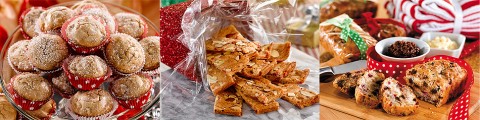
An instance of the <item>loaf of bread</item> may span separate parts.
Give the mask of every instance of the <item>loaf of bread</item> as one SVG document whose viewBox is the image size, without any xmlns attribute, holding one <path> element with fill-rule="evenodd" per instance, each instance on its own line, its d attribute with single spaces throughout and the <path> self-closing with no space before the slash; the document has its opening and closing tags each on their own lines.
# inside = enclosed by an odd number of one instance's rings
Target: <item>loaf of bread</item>
<svg viewBox="0 0 480 120">
<path fill-rule="evenodd" d="M 386 79 L 385 79 L 382 84 L 380 89 L 380 93 L 379 96 L 381 100 L 383 109 L 389 114 L 399 116 L 404 116 L 409 115 L 415 112 L 418 108 L 419 107 L 416 96 L 413 92 L 413 91 L 410 87 L 405 85 L 401 85 L 398 81 L 390 77 Z"/>
<path fill-rule="evenodd" d="M 460 92 L 459 87 L 463 84 L 467 77 L 467 73 L 465 69 L 458 65 L 457 63 L 445 60 L 436 60 L 428 62 L 422 64 L 416 65 L 412 68 L 407 70 L 404 78 L 407 85 L 411 87 L 418 98 L 425 101 L 433 104 L 438 107 L 442 106 L 444 104 L 451 98 L 457 96 Z"/>
</svg>

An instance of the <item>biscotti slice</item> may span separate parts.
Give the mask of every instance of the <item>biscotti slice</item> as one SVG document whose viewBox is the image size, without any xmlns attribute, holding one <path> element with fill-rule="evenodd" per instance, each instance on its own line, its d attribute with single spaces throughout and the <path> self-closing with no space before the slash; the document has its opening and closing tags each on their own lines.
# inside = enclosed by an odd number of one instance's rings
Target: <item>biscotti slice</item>
<svg viewBox="0 0 480 120">
<path fill-rule="evenodd" d="M 289 75 L 284 78 L 282 78 L 277 82 L 284 84 L 302 84 L 304 83 L 306 79 L 309 74 L 310 70 L 309 69 L 306 69 L 302 70 L 296 70 L 292 71 Z"/>
<path fill-rule="evenodd" d="M 382 82 L 385 78 L 384 74 L 379 72 L 375 70 L 369 70 L 364 73 L 364 74 L 357 82 L 358 85 L 355 90 L 355 95 L 356 103 L 359 104 L 367 106 L 369 108 L 376 108 L 380 103 L 381 102 L 378 97 L 379 90 Z"/>
<path fill-rule="evenodd" d="M 296 62 L 279 62 L 281 63 L 277 63 L 274 67 L 265 77 L 266 78 L 272 81 L 278 81 L 283 78 L 287 77 L 290 73 L 291 72 L 294 70 L 296 66 Z"/>
<path fill-rule="evenodd" d="M 235 84 L 235 83 L 232 76 L 227 74 L 226 72 L 220 70 L 213 66 L 208 66 L 208 71 L 207 79 L 209 83 L 211 89 L 214 95 L 216 95 L 220 92 L 226 89 Z"/>
<path fill-rule="evenodd" d="M 208 53 L 207 56 L 207 63 L 217 68 L 222 71 L 226 72 L 228 76 L 229 75 L 233 75 L 236 73 L 241 71 L 244 67 L 250 60 L 250 56 L 237 52 L 227 52 L 223 53 Z"/>
<path fill-rule="evenodd" d="M 445 60 L 436 60 L 417 65 L 412 68 L 407 70 L 404 78 L 408 86 L 412 87 L 413 90 L 417 97 L 421 98 L 420 99 L 433 104 L 438 107 L 439 107 L 446 103 L 449 99 L 458 95 L 462 91 L 456 90 L 460 88 L 461 84 L 465 81 L 467 77 L 467 73 L 465 69 L 464 69 L 456 63 Z"/>
<path fill-rule="evenodd" d="M 217 114 L 222 114 L 236 116 L 242 116 L 242 107 L 243 101 L 242 97 L 238 96 L 236 93 L 231 90 L 226 90 L 219 93 L 218 94 L 215 99 L 214 108 L 214 112 Z"/>
<path fill-rule="evenodd" d="M 333 81 L 333 87 L 346 94 L 353 97 L 355 93 L 355 89 L 357 86 L 357 80 L 361 78 L 363 75 L 365 71 L 366 70 L 362 70 L 358 71 L 355 71 L 346 73 L 339 76 Z"/>
<path fill-rule="evenodd" d="M 246 40 L 236 28 L 234 25 L 230 25 L 228 26 L 224 28 L 223 28 L 216 33 L 212 35 L 212 38 L 216 39 L 219 38 L 229 38 L 241 40 Z"/>
<path fill-rule="evenodd" d="M 270 57 L 269 59 L 273 60 L 277 60 L 279 62 L 286 61 L 284 60 L 288 59 L 289 55 L 290 55 L 290 51 L 291 43 L 287 41 L 288 42 L 282 43 L 275 43 L 271 44 L 272 46 L 272 50 L 270 52 Z"/>
<path fill-rule="evenodd" d="M 266 60 L 270 58 L 271 56 L 271 51 L 273 46 L 272 44 L 274 43 L 269 43 L 271 44 L 266 44 L 261 46 L 259 53 L 259 56 L 258 54 L 257 59 Z"/>
<path fill-rule="evenodd" d="M 263 60 L 254 60 L 250 61 L 242 71 L 242 73 L 241 71 L 242 76 L 250 78 L 260 78 L 262 77 L 272 70 L 273 68 L 277 63 L 275 60 L 270 62 L 271 61 Z"/>
<path fill-rule="evenodd" d="M 252 97 L 246 95 L 241 92 L 237 91 L 237 94 L 241 96 L 247 104 L 248 105 L 254 110 L 256 114 L 260 114 L 269 112 L 276 111 L 279 109 L 279 103 L 275 101 L 270 102 L 265 104 L 257 100 Z"/>
<path fill-rule="evenodd" d="M 382 106 L 385 111 L 389 114 L 399 116 L 404 116 L 409 115 L 413 113 L 417 110 L 419 106 L 417 100 L 416 101 L 416 96 L 413 92 L 413 91 L 410 87 L 405 85 L 401 85 L 398 81 L 390 77 L 386 79 L 385 79 L 382 84 L 380 89 L 380 93 L 379 96 L 382 102 Z"/>
<path fill-rule="evenodd" d="M 278 85 L 287 91 L 285 93 L 282 97 L 282 99 L 292 104 L 301 109 L 302 109 L 305 107 L 307 107 L 319 102 L 319 95 L 316 93 L 312 91 L 302 87 L 297 86 L 299 85 L 293 84 L 281 84 L 283 85 Z"/>
<path fill-rule="evenodd" d="M 210 39 L 206 41 L 205 40 L 206 50 L 208 51 L 227 52 L 234 52 L 251 53 L 255 52 L 260 49 L 260 46 L 258 42 L 252 42 L 245 40 L 241 40 L 229 38 L 219 38 L 217 39 Z"/>
<path fill-rule="evenodd" d="M 248 80 L 244 78 L 238 76 L 234 76 L 234 77 L 236 84 L 235 86 L 236 90 L 242 93 L 247 96 L 249 96 L 258 101 L 265 104 L 276 100 L 280 98 L 283 93 L 282 89 L 281 88 L 277 86 L 272 84 L 270 81 L 263 78 Z"/>
</svg>

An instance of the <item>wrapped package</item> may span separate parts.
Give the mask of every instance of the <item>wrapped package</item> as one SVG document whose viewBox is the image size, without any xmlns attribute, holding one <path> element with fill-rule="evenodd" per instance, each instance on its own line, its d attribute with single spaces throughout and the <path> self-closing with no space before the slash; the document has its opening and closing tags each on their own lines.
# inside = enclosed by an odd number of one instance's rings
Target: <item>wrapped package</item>
<svg viewBox="0 0 480 120">
<path fill-rule="evenodd" d="M 315 58 L 304 54 L 291 46 L 286 40 L 290 35 L 286 31 L 285 20 L 275 20 L 279 18 L 287 18 L 283 11 L 290 11 L 295 10 L 295 0 L 286 4 L 278 5 L 275 0 L 266 0 L 262 1 L 252 0 L 195 0 L 187 7 L 181 22 L 181 34 L 177 36 L 176 43 L 171 42 L 173 46 L 183 45 L 189 52 L 176 54 L 178 56 L 185 56 L 183 60 L 172 62 L 179 62 L 162 76 L 162 91 L 159 109 L 154 109 L 162 119 L 319 119 L 319 112 L 318 95 L 319 89 L 318 76 L 308 74 L 310 69 L 318 69 L 319 65 Z M 299 88 L 291 91 L 305 94 L 298 95 L 304 99 L 304 104 L 294 104 L 295 97 L 290 98 L 282 94 L 285 87 L 278 87 L 282 84 L 292 84 L 292 88 Z M 198 80 L 194 81 L 187 80 L 192 77 L 187 75 L 192 75 Z M 262 87 L 253 87 L 251 81 Z M 260 97 L 251 97 L 258 93 Z M 267 26 L 276 30 L 270 31 Z"/>
<path fill-rule="evenodd" d="M 368 48 L 373 46 L 378 42 L 366 32 L 362 30 L 362 28 L 355 23 L 353 21 L 347 14 L 343 14 L 341 15 L 321 23 L 319 29 L 320 31 L 319 36 L 320 42 L 320 46 L 324 51 L 324 55 L 326 54 L 330 54 L 331 58 L 330 60 L 324 60 L 320 59 L 320 61 L 327 61 L 320 64 L 321 67 L 328 66 L 334 66 L 350 62 L 361 59 L 365 59 L 365 53 Z"/>
<path fill-rule="evenodd" d="M 362 17 L 361 14 L 365 12 L 369 12 L 376 13 L 377 9 L 377 3 L 369 0 L 330 0 L 332 1 L 328 3 L 322 6 L 321 5 L 320 14 L 320 22 L 322 22 L 329 19 L 337 16 L 342 14 L 346 14 L 352 18 L 357 19 Z"/>
<path fill-rule="evenodd" d="M 372 18 L 373 13 L 369 12 L 365 13 L 363 13 L 363 18 L 354 20 L 356 24 L 357 23 L 363 30 L 367 32 L 378 41 L 388 38 L 393 37 L 405 37 L 407 36 L 407 32 L 404 24 L 400 22 L 390 18 Z"/>
</svg>

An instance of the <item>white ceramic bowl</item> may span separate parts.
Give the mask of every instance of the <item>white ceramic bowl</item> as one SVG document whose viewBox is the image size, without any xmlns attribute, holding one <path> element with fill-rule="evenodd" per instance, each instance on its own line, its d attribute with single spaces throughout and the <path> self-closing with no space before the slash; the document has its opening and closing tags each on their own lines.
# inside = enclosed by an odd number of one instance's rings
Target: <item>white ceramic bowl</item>
<svg viewBox="0 0 480 120">
<path fill-rule="evenodd" d="M 430 51 L 430 46 L 424 41 L 419 40 L 419 39 L 407 37 L 394 37 L 390 38 L 384 39 L 377 43 L 375 47 L 376 52 L 385 60 L 392 62 L 405 63 L 409 63 L 423 60 Z M 414 42 L 420 49 L 420 55 L 415 57 L 409 58 L 397 58 L 388 56 L 384 54 L 392 44 L 396 42 L 397 41 L 405 41 Z"/>
<path fill-rule="evenodd" d="M 449 33 L 437 32 L 426 32 L 428 33 L 423 33 L 419 40 L 421 40 L 426 42 L 435 38 L 436 37 L 443 36 L 448 38 L 457 43 L 458 47 L 457 49 L 451 50 L 447 50 L 435 48 L 431 48 L 430 54 L 429 52 L 426 57 L 430 57 L 438 55 L 446 55 L 458 58 L 460 55 L 463 49 L 465 42 L 466 38 L 464 35 L 458 34 Z"/>
</svg>

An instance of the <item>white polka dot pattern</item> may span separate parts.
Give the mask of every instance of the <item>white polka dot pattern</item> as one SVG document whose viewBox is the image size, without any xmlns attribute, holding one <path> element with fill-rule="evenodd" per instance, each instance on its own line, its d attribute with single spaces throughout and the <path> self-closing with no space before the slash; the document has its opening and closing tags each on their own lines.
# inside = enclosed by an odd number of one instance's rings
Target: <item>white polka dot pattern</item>
<svg viewBox="0 0 480 120">
<path fill-rule="evenodd" d="M 405 71 L 413 67 L 414 65 L 423 63 L 434 60 L 448 60 L 456 63 L 463 68 L 467 70 L 467 78 L 465 86 L 460 88 L 465 88 L 462 95 L 455 101 L 455 103 L 451 109 L 449 115 L 449 120 L 466 119 L 469 117 L 468 112 L 470 101 L 469 99 L 470 91 L 474 81 L 472 68 L 464 61 L 461 59 L 456 58 L 442 55 L 431 57 L 419 62 L 409 63 L 399 63 L 384 61 L 380 58 L 373 48 L 369 48 L 367 52 L 367 65 L 368 69 L 373 70 L 378 70 L 384 73 L 386 77 L 393 77 L 403 83 L 405 82 L 403 78 L 405 75 Z"/>
</svg>

